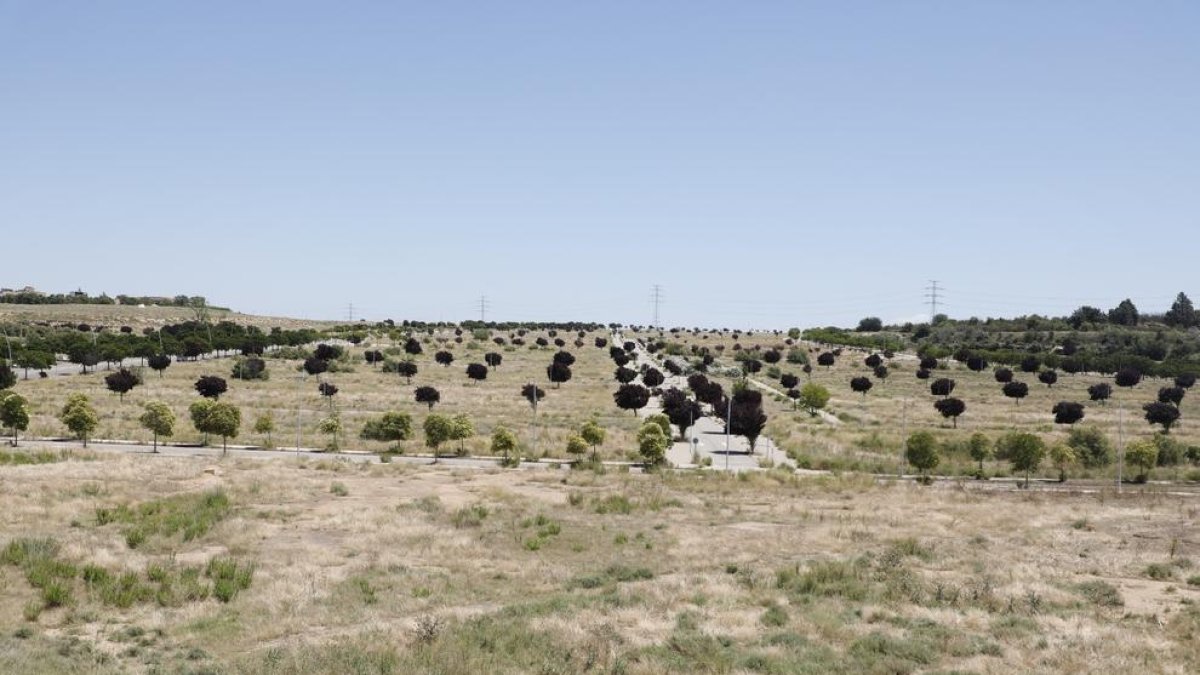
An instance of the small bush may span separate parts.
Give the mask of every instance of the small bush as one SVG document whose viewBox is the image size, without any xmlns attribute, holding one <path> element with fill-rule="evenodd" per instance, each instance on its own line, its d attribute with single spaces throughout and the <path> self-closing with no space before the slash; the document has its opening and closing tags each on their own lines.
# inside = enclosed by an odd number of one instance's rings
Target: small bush
<svg viewBox="0 0 1200 675">
<path fill-rule="evenodd" d="M 1147 566 L 1144 573 L 1148 578 L 1156 580 L 1169 580 L 1174 578 L 1175 574 L 1173 567 L 1171 565 L 1162 563 L 1153 563 Z"/>
<path fill-rule="evenodd" d="M 1119 590 L 1110 583 L 1100 580 L 1091 580 L 1080 584 L 1075 588 L 1080 594 L 1094 604 L 1103 607 L 1122 607 L 1124 603 Z"/>
<path fill-rule="evenodd" d="M 776 604 L 771 604 L 764 612 L 760 618 L 761 623 L 770 627 L 781 627 L 787 624 L 789 617 L 785 609 Z"/>
<path fill-rule="evenodd" d="M 330 493 L 339 497 L 344 497 L 349 495 L 349 490 L 343 483 L 335 482 L 330 485 Z"/>
</svg>

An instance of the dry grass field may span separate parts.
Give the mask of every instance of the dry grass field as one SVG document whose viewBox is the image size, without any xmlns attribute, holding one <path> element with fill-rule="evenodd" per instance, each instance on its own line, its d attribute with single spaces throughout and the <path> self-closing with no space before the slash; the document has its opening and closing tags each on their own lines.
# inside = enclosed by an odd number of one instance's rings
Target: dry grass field
<svg viewBox="0 0 1200 675">
<path fill-rule="evenodd" d="M 1037 381 L 1036 375 L 1016 372 L 1015 379 L 1029 384 L 1029 395 L 1018 403 L 1002 394 L 990 368 L 978 374 L 947 358 L 927 381 L 915 378 L 918 362 L 912 354 L 899 354 L 887 363 L 890 373 L 885 382 L 873 378 L 874 386 L 865 397 L 850 390 L 849 381 L 854 377 L 872 375 L 862 360 L 872 352 L 847 348 L 830 369 L 815 365 L 821 348 L 802 343 L 814 366 L 810 380 L 826 387 L 832 395 L 826 409 L 841 421 L 836 425 L 794 409 L 789 399 L 765 396 L 765 409 L 770 418 L 766 432 L 781 447 L 811 468 L 896 472 L 901 466 L 904 435 L 919 430 L 930 430 L 945 442 L 964 441 L 976 431 L 994 438 L 1012 430 L 1038 433 L 1049 444 L 1065 439 L 1068 430 L 1055 424 L 1051 409 L 1057 401 L 1075 401 L 1086 405 L 1086 416 L 1079 426 L 1096 426 L 1104 432 L 1115 447 L 1122 436 L 1127 444 L 1152 437 L 1158 427 L 1151 427 L 1143 418 L 1142 404 L 1155 400 L 1158 389 L 1171 383 L 1167 380 L 1149 377 L 1132 390 L 1115 387 L 1113 398 L 1104 405 L 1089 401 L 1087 386 L 1100 382 L 1112 383 L 1111 376 L 1059 373 L 1059 381 L 1051 388 Z M 761 332 L 735 340 L 728 334 L 707 337 L 684 335 L 674 338 L 656 333 L 639 333 L 640 337 L 711 347 L 724 344 L 725 349 L 714 368 L 734 368 L 733 344 L 741 344 L 745 348 L 783 346 L 786 337 Z M 966 411 L 958 420 L 956 429 L 934 409 L 929 384 L 942 376 L 956 381 L 953 395 L 966 403 Z M 1170 435 L 1185 445 L 1200 445 L 1200 400 L 1194 390 L 1182 401 L 1180 421 Z M 972 469 L 971 459 L 963 455 L 944 457 L 939 470 L 965 474 Z M 1101 469 L 1072 468 L 1070 475 L 1103 478 L 1116 476 L 1116 465 Z M 1178 469 L 1155 469 L 1154 478 L 1182 478 L 1191 473 L 1185 466 Z M 777 368 L 800 376 L 802 385 L 806 380 L 800 365 L 780 362 Z M 779 382 L 768 376 L 765 369 L 753 378 L 782 392 Z M 989 473 L 1003 473 L 1008 469 L 1004 463 L 989 462 Z M 1046 461 L 1041 469 L 1044 476 L 1057 476 L 1057 470 Z M 728 388 L 732 379 L 716 377 Z"/>
<path fill-rule="evenodd" d="M 47 455 L 43 464 L 0 466 L 0 496 L 6 508 L 0 531 L 0 671 L 30 673 L 181 672 L 202 673 L 616 673 L 1195 672 L 1200 669 L 1199 506 L 1193 499 L 1155 495 L 998 493 L 834 477 L 802 478 L 776 471 L 731 476 L 714 473 L 643 475 L 558 471 L 474 471 L 351 463 L 231 460 L 211 465 L 200 459 L 76 454 L 69 458 Z"/>
<path fill-rule="evenodd" d="M 387 443 L 359 440 L 358 435 L 367 418 L 394 409 L 412 414 L 416 438 L 401 445 L 406 452 L 424 451 L 420 428 L 429 408 L 414 401 L 413 390 L 419 386 L 435 386 L 442 398 L 432 411 L 445 414 L 465 413 L 473 420 L 477 434 L 464 445 L 469 454 L 489 454 L 490 432 L 503 423 L 517 434 L 527 457 L 565 457 L 566 438 L 594 415 L 608 431 L 608 438 L 600 450 L 601 458 L 626 459 L 635 448 L 633 438 L 638 422 L 632 415 L 617 408 L 612 399 L 614 366 L 605 349 L 595 348 L 593 335 L 587 335 L 585 347 L 566 347 L 576 358 L 572 379 L 556 389 L 545 376 L 556 348 L 498 347 L 490 342 L 439 343 L 435 338 L 416 359 L 419 371 L 410 384 L 394 373 L 388 374 L 366 363 L 361 356 L 366 349 L 387 349 L 395 346 L 377 337 L 349 350 L 350 372 L 325 373 L 319 377 L 340 389 L 333 402 L 346 429 L 340 446 L 379 451 L 387 449 Z M 142 402 L 159 399 L 169 404 L 179 419 L 174 440 L 191 444 L 202 440 L 186 415 L 189 404 L 198 398 L 192 384 L 203 374 L 226 378 L 230 389 L 221 399 L 241 407 L 243 422 L 238 442 L 261 446 L 268 440 L 251 432 L 255 418 L 268 411 L 273 412 L 277 429 L 271 440 L 279 447 L 296 445 L 297 408 L 302 446 L 324 448 L 331 440 L 317 432 L 317 424 L 331 413 L 328 401 L 319 394 L 317 377 L 301 377 L 300 361 L 268 358 L 269 381 L 244 381 L 231 379 L 232 358 L 173 363 L 161 378 L 151 369 L 144 369 L 144 382 L 121 400 L 104 387 L 104 366 L 89 374 L 20 381 L 17 388 L 33 405 L 29 435 L 36 437 L 67 436 L 66 428 L 55 417 L 70 393 L 83 392 L 90 396 L 102 420 L 93 438 L 151 440 L 151 435 L 137 424 Z M 499 368 L 490 368 L 487 379 L 478 383 L 465 375 L 467 364 L 482 361 L 488 351 L 496 351 L 504 357 Z M 533 381 L 547 393 L 538 408 L 536 428 L 532 408 L 520 394 L 523 384 Z M 452 352 L 456 359 L 448 368 L 434 362 L 434 353 L 442 348 Z"/>
</svg>

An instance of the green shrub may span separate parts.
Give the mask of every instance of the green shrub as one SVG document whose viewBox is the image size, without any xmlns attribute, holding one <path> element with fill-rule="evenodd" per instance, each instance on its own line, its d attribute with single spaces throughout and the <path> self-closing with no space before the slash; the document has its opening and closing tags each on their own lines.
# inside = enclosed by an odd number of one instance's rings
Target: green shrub
<svg viewBox="0 0 1200 675">
<path fill-rule="evenodd" d="M 1077 585 L 1076 590 L 1084 597 L 1094 604 L 1103 607 L 1122 607 L 1124 603 L 1119 590 L 1110 583 L 1100 580 L 1090 580 Z"/>
</svg>

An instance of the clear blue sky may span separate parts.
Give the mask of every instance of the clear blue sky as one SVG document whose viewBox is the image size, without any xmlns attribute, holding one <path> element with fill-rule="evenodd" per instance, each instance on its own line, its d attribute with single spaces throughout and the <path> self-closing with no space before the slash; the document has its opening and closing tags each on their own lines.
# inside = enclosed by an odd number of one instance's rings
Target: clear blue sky
<svg viewBox="0 0 1200 675">
<path fill-rule="evenodd" d="M 243 311 L 323 318 L 343 317 L 351 301 L 366 318 L 475 318 L 480 294 L 488 295 L 491 318 L 649 322 L 651 284 L 664 286 L 663 324 L 776 327 L 853 323 L 868 313 L 890 320 L 921 315 L 927 280 L 941 280 L 951 316 L 1065 312 L 1084 302 L 1110 307 L 1128 295 L 1144 310 L 1164 310 L 1179 289 L 1200 295 L 1195 263 L 1200 244 L 1200 3 L 1196 2 L 514 2 L 0 2 L 0 285 L 135 294 L 200 294 Z"/>
</svg>

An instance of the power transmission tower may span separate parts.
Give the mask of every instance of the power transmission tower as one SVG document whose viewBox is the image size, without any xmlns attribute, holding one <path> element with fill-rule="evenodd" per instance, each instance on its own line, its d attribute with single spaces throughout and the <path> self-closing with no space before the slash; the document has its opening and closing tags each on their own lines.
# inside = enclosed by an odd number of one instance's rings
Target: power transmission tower
<svg viewBox="0 0 1200 675">
<path fill-rule="evenodd" d="M 659 328 L 660 318 L 660 306 L 663 300 L 662 289 L 661 285 L 655 284 L 652 288 L 651 300 L 653 305 L 653 322 L 652 327 Z"/>
<path fill-rule="evenodd" d="M 939 288 L 937 280 L 931 280 L 929 286 L 927 286 L 925 296 L 928 300 L 930 308 L 930 320 L 931 324 L 938 313 L 939 297 L 940 299 L 939 291 L 944 291 L 944 288 Z"/>
<path fill-rule="evenodd" d="M 347 319 L 351 324 L 354 320 L 354 306 L 352 302 L 347 305 Z"/>
<path fill-rule="evenodd" d="M 486 319 L 486 314 L 488 306 L 488 301 L 486 295 L 480 295 L 479 301 L 480 321 L 485 323 Z"/>
</svg>

